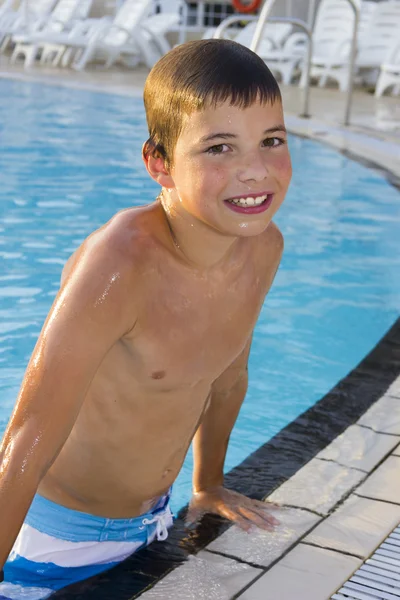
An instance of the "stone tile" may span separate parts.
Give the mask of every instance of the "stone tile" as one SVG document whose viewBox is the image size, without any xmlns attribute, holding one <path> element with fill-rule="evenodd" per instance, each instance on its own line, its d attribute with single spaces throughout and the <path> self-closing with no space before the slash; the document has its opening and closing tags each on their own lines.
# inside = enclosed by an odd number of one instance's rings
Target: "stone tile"
<svg viewBox="0 0 400 600">
<path fill-rule="evenodd" d="M 357 494 L 380 500 L 384 500 L 395 503 L 400 504 L 400 458 L 392 455 L 385 460 L 382 464 L 356 491 Z"/>
<path fill-rule="evenodd" d="M 313 543 L 326 548 L 334 549 L 366 558 L 375 550 L 400 521 L 400 505 L 391 505 L 385 502 L 366 499 L 353 495 L 330 516 L 313 530 L 303 541 Z"/>
<path fill-rule="evenodd" d="M 235 526 L 232 527 L 209 545 L 207 549 L 237 557 L 245 561 L 264 566 L 268 566 L 283 554 L 283 552 L 299 539 L 319 521 L 319 517 L 303 510 L 289 508 L 274 510 L 273 514 L 281 523 L 274 532 L 267 532 L 257 528 L 247 533 Z"/>
<path fill-rule="evenodd" d="M 378 433 L 369 429 L 357 425 L 353 425 L 347 428 L 345 432 L 336 438 L 333 442 L 317 455 L 317 458 L 322 458 L 334 461 L 345 466 L 370 471 L 388 454 L 395 448 L 400 441 L 400 437 Z M 398 416 L 399 420 L 399 431 L 400 429 L 400 402 L 398 402 L 399 406 Z M 390 399 L 395 402 L 397 400 Z"/>
<path fill-rule="evenodd" d="M 398 377 L 391 385 L 387 390 L 385 395 L 396 397 L 400 399 L 400 377 Z"/>
<path fill-rule="evenodd" d="M 400 399 L 397 399 L 391 396 L 385 395 L 379 400 L 362 416 L 358 422 L 360 425 L 364 425 L 370 427 L 376 431 L 386 433 L 396 434 L 400 435 Z"/>
<path fill-rule="evenodd" d="M 229 600 L 242 589 L 263 572 L 261 570 L 212 553 L 202 551 L 195 556 L 191 556 L 187 562 L 170 573 L 149 590 L 140 596 L 140 600 Z"/>
<path fill-rule="evenodd" d="M 301 469 L 291 478 L 268 497 L 270 501 L 293 506 L 307 508 L 326 515 L 332 507 L 364 478 L 365 474 L 359 471 L 330 462 L 324 461 L 314 458 Z"/>
<path fill-rule="evenodd" d="M 276 565 L 239 596 L 239 600 L 327 600 L 354 572 L 363 562 L 359 559 L 348 556 L 329 550 L 317 548 L 303 544 L 299 544 Z"/>
</svg>

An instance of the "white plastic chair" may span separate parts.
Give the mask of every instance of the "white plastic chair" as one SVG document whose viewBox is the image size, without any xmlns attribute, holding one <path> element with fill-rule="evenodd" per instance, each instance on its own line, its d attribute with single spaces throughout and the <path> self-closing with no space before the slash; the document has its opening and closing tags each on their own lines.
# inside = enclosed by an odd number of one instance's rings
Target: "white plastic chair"
<svg viewBox="0 0 400 600">
<path fill-rule="evenodd" d="M 368 78 L 371 83 L 375 83 L 378 69 L 387 56 L 393 44 L 394 40 L 398 40 L 400 29 L 400 2 L 396 0 L 379 3 L 372 7 L 370 2 L 361 2 L 360 7 L 360 22 L 357 37 L 358 48 L 355 65 L 355 75 L 362 79 Z M 342 17 L 343 22 L 341 27 L 345 34 L 336 45 L 325 48 L 323 40 L 314 40 L 314 49 L 312 61 L 311 76 L 319 78 L 319 86 L 324 85 L 330 79 L 338 82 L 341 91 L 347 91 L 348 80 L 349 58 L 352 30 L 354 23 L 354 17 L 353 12 L 348 4 L 350 12 L 345 20 L 345 13 Z M 337 23 L 334 31 L 340 38 L 340 23 Z M 333 0 L 323 0 L 329 3 Z"/>
<path fill-rule="evenodd" d="M 58 0 L 22 0 L 17 11 L 7 10 L 1 19 L 0 24 L 0 41 L 1 43 L 0 52 L 4 52 L 7 48 L 11 40 L 12 35 L 18 33 L 30 33 L 45 23 L 46 18 L 51 12 Z"/>
<path fill-rule="evenodd" d="M 47 33 L 61 32 L 70 30 L 73 25 L 87 18 L 91 8 L 93 0 L 59 0 L 53 11 L 45 21 L 37 26 L 34 31 L 29 34 L 21 34 L 13 35 L 12 39 L 16 44 L 10 60 L 11 63 L 16 61 L 21 56 L 25 58 L 25 68 L 32 66 L 39 51 L 43 44 L 41 41 Z"/>
<path fill-rule="evenodd" d="M 261 43 L 265 43 L 266 48 L 271 49 L 283 47 L 282 46 L 292 31 L 292 25 L 283 23 L 269 23 L 267 22 Z M 253 20 L 241 29 L 238 29 L 233 27 L 226 29 L 226 37 L 235 41 L 247 47 L 250 47 L 253 38 L 256 25 L 256 20 Z M 216 27 L 210 27 L 205 32 L 202 39 L 211 39 L 216 31 Z"/>
<path fill-rule="evenodd" d="M 281 77 L 282 83 L 286 85 L 290 83 L 298 65 L 303 58 L 305 54 L 307 39 L 304 33 L 291 33 L 294 27 L 289 23 L 267 23 L 264 31 L 264 35 L 257 49 L 257 53 L 274 73 L 278 73 Z M 236 41 L 250 47 L 254 34 L 256 23 L 251 23 L 234 39 Z"/>
<path fill-rule="evenodd" d="M 261 44 L 257 52 L 266 63 L 271 70 L 280 74 L 283 84 L 287 85 L 291 83 L 299 67 L 302 63 L 306 55 L 307 46 L 308 42 L 307 35 L 301 32 L 296 32 L 288 37 L 282 48 L 264 51 Z"/>
<path fill-rule="evenodd" d="M 72 67 L 78 70 L 83 70 L 92 59 L 102 57 L 107 68 L 119 59 L 125 60 L 131 67 L 143 60 L 149 68 L 170 48 L 164 36 L 168 29 L 179 22 L 179 13 L 173 14 L 162 13 L 148 17 L 153 7 L 153 0 L 125 0 L 112 21 L 105 19 L 92 19 L 77 26 L 68 33 L 47 35 L 42 41 L 47 43 L 43 52 L 56 48 L 61 49 L 55 62 L 67 66 L 72 62 Z"/>
<path fill-rule="evenodd" d="M 347 85 L 347 68 L 339 72 L 336 67 L 340 65 L 347 65 L 354 25 L 354 12 L 347 0 L 322 0 L 317 12 L 313 33 L 313 51 L 310 76 L 318 79 L 319 86 L 323 86 L 330 77 L 337 81 L 341 90 L 345 89 Z M 305 75 L 304 62 L 300 67 L 302 71 L 301 86 L 305 86 Z"/>
<path fill-rule="evenodd" d="M 1 24 L 1 19 L 6 15 L 10 13 L 14 14 L 15 12 L 13 9 L 14 4 L 14 0 L 4 0 L 2 4 L 0 6 L 0 26 Z"/>
<path fill-rule="evenodd" d="M 361 80 L 367 81 L 370 84 L 375 84 L 379 74 L 379 70 L 382 64 L 392 63 L 393 59 L 391 57 L 394 47 L 400 40 L 400 2 L 397 0 L 392 0 L 378 4 L 374 16 L 365 32 L 365 36 L 359 46 L 359 51 L 356 60 L 357 71 Z"/>
<path fill-rule="evenodd" d="M 387 62 L 384 62 L 381 67 L 375 90 L 375 97 L 381 97 L 386 89 L 392 87 L 392 94 L 400 94 L 400 42 L 396 42 L 393 46 L 387 58 Z"/>
</svg>

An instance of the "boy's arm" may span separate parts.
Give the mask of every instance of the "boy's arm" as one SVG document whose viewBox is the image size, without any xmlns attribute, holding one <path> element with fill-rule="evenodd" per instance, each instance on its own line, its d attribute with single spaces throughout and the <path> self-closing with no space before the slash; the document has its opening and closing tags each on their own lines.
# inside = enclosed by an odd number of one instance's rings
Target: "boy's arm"
<svg viewBox="0 0 400 600">
<path fill-rule="evenodd" d="M 230 366 L 212 385 L 208 408 L 196 433 L 193 442 L 194 460 L 193 483 L 194 494 L 206 488 L 223 485 L 224 478 L 223 473 L 223 468 L 230 435 L 247 392 L 248 380 L 248 371 L 247 366 L 251 343 L 251 338 L 242 352 Z"/>
<path fill-rule="evenodd" d="M 248 376 L 248 361 L 251 344 L 252 335 L 242 352 L 214 383 L 211 390 L 210 403 L 193 440 L 194 463 L 193 480 L 193 496 L 190 504 L 187 518 L 189 522 L 195 521 L 206 512 L 212 512 L 230 519 L 247 531 L 253 523 L 268 530 L 280 522 L 266 512 L 267 504 L 246 497 L 233 491 L 223 488 L 223 468 L 230 435 L 247 392 Z M 263 254 L 268 262 L 260 267 L 268 274 L 265 293 L 267 294 L 278 269 L 283 249 L 283 238 L 278 228 L 272 222 L 267 235 L 268 243 Z"/>
<path fill-rule="evenodd" d="M 41 480 L 57 456 L 70 433 L 91 382 L 103 358 L 115 342 L 133 327 L 131 300 L 128 304 L 132 266 L 111 244 L 106 244 L 103 239 L 102 243 L 88 242 L 89 250 L 83 251 L 72 272 L 67 278 L 58 295 L 47 318 L 29 363 L 15 407 L 0 447 L 0 569 L 4 563 L 10 551 Z"/>
<path fill-rule="evenodd" d="M 211 392 L 209 406 L 195 435 L 193 442 L 194 463 L 193 480 L 193 495 L 187 517 L 187 522 L 195 522 L 206 512 L 214 513 L 233 521 L 243 529 L 248 530 L 253 524 L 269 531 L 280 522 L 266 511 L 268 506 L 264 503 L 246 497 L 223 487 L 224 476 L 223 468 L 230 435 L 245 397 L 248 382 L 247 365 L 251 342 L 251 338 L 243 351 L 227 370 L 214 382 Z"/>
</svg>

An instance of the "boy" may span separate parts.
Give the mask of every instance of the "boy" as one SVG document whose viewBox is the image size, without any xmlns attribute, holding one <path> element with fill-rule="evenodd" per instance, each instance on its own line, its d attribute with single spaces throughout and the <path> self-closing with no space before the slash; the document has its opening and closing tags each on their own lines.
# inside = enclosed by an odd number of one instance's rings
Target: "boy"
<svg viewBox="0 0 400 600">
<path fill-rule="evenodd" d="M 277 523 L 264 504 L 223 488 L 223 466 L 229 437 L 247 390 L 247 365 L 253 328 L 280 261 L 283 245 L 282 236 L 271 220 L 284 198 L 292 175 L 278 83 L 260 58 L 244 47 L 226 40 L 208 40 L 181 45 L 162 58 L 148 76 L 144 96 L 150 136 L 142 151 L 148 173 L 163 188 L 158 200 L 147 206 L 122 211 L 87 239 L 65 265 L 59 293 L 48 316 L 28 366 L 13 415 L 4 436 L 0 458 L 0 566 L 7 560 L 0 596 L 45 598 L 57 589 L 113 566 L 154 539 L 165 539 L 172 520 L 168 503 L 170 488 L 178 474 L 192 439 L 194 444 L 193 496 L 188 516 L 192 521 L 207 511 L 222 515 L 247 530 L 253 525 L 269 530 Z"/>
</svg>

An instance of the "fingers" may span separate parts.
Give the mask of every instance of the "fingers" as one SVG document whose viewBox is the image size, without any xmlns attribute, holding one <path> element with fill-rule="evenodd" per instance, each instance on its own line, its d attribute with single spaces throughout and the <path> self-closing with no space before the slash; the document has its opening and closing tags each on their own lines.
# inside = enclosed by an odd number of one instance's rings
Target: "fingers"
<svg viewBox="0 0 400 600">
<path fill-rule="evenodd" d="M 190 504 L 185 520 L 185 525 L 188 527 L 194 526 L 203 517 L 206 512 L 217 514 L 231 521 L 243 530 L 248 532 L 254 525 L 270 533 L 281 522 L 267 510 L 279 508 L 277 505 L 248 498 L 231 490 L 221 489 L 218 494 L 203 493 L 202 495 L 196 494 Z"/>
<path fill-rule="evenodd" d="M 244 517 L 236 511 L 235 511 L 225 506 L 220 508 L 219 513 L 222 516 L 233 522 L 240 527 L 243 531 L 249 532 L 251 528 L 252 524 L 248 519 Z"/>
<path fill-rule="evenodd" d="M 189 507 L 187 514 L 185 518 L 185 525 L 188 527 L 193 527 L 202 517 L 204 515 L 204 511 L 198 508 L 193 507 Z"/>
<path fill-rule="evenodd" d="M 275 527 L 278 523 L 276 519 L 271 516 L 267 514 L 261 514 L 255 510 L 250 509 L 245 507 L 241 507 L 237 510 L 239 510 L 240 514 L 246 518 L 251 524 L 251 525 L 255 525 L 260 528 L 269 532 L 274 531 Z"/>
</svg>

